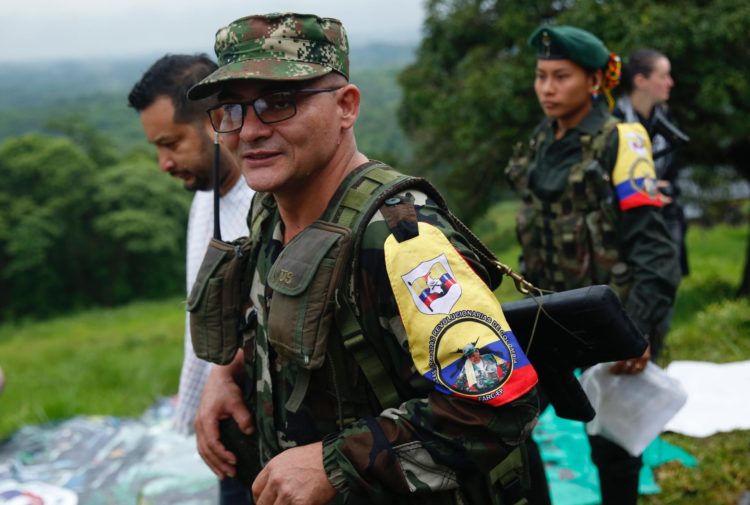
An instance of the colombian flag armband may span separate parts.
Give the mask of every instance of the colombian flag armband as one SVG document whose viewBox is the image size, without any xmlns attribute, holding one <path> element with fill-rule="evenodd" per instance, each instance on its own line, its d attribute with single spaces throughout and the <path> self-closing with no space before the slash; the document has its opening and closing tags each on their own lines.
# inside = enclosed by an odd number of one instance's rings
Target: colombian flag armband
<svg viewBox="0 0 750 505">
<path fill-rule="evenodd" d="M 384 245 L 386 267 L 390 282 L 408 338 L 410 352 L 418 372 L 432 382 L 439 392 L 497 406 L 510 402 L 531 390 L 537 382 L 537 375 L 508 325 L 498 300 L 440 230 L 430 224 L 419 222 L 419 235 L 399 243 L 393 235 L 389 236 Z"/>
<path fill-rule="evenodd" d="M 622 123 L 617 125 L 618 139 L 618 147 L 617 160 L 612 173 L 612 180 L 619 202 L 620 210 L 625 211 L 634 208 L 648 205 L 660 207 L 663 205 L 656 183 L 656 175 L 652 156 L 651 143 L 645 128 L 639 123 Z"/>
</svg>

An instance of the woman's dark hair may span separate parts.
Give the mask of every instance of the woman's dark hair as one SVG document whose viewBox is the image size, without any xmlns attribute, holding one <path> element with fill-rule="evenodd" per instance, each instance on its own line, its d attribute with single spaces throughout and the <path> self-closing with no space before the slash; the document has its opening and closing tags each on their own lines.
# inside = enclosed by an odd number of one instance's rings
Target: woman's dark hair
<svg viewBox="0 0 750 505">
<path fill-rule="evenodd" d="M 654 49 L 648 48 L 635 50 L 629 57 L 627 63 L 624 64 L 622 70 L 622 83 L 625 91 L 629 93 L 634 90 L 634 80 L 636 75 L 641 74 L 648 78 L 654 69 L 654 65 L 657 60 L 661 58 L 667 58 L 664 54 Z"/>
<path fill-rule="evenodd" d="M 187 99 L 187 91 L 195 84 L 216 70 L 218 65 L 205 54 L 189 55 L 167 55 L 162 57 L 153 64 L 133 87 L 128 96 L 129 105 L 140 113 L 147 108 L 160 96 L 166 96 L 170 98 L 175 108 L 174 121 L 180 123 L 188 123 L 205 117 L 205 111 L 208 107 L 206 100 L 194 101 Z"/>
</svg>

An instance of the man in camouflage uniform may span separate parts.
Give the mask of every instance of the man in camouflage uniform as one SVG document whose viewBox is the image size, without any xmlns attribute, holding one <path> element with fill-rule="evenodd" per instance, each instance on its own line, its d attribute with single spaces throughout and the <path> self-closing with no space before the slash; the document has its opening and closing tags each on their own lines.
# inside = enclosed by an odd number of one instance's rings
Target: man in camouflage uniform
<svg viewBox="0 0 750 505">
<path fill-rule="evenodd" d="M 248 184 L 258 192 L 251 219 L 251 236 L 259 241 L 250 295 L 254 310 L 244 344 L 230 364 L 213 368 L 195 421 L 199 452 L 217 476 L 236 475 L 251 482 L 255 503 L 321 503 L 490 503 L 487 474 L 527 438 L 537 418 L 536 376 L 521 350 L 498 329 L 505 345 L 476 344 L 486 352 L 501 347 L 514 366 L 499 389 L 490 395 L 460 395 L 448 385 L 437 385 L 435 368 L 423 372 L 429 337 L 411 330 L 413 319 L 445 310 L 448 315 L 452 302 L 477 309 L 449 314 L 453 322 L 479 314 L 472 328 L 482 330 L 491 318 L 480 315 L 481 307 L 498 303 L 480 279 L 488 275 L 463 236 L 455 230 L 439 205 L 419 190 L 407 190 L 386 201 L 386 205 L 402 205 L 415 211 L 420 238 L 425 230 L 438 230 L 447 256 L 454 254 L 463 261 L 424 262 L 407 274 L 427 280 L 433 272 L 451 280 L 440 293 L 412 293 L 414 299 L 394 293 L 404 293 L 408 282 L 389 273 L 400 255 L 389 254 L 393 228 L 378 210 L 365 229 L 357 256 L 346 260 L 353 264 L 354 290 L 359 323 L 372 351 L 377 354 L 401 401 L 385 410 L 357 360 L 352 358 L 336 325 L 326 334 L 322 364 L 310 370 L 307 354 L 302 360 L 290 354 L 288 336 L 273 333 L 274 303 L 286 294 L 270 285 L 293 280 L 288 272 L 272 278 L 275 264 L 330 206 L 340 188 L 359 174 L 373 173 L 375 164 L 357 150 L 353 127 L 359 113 L 360 91 L 348 81 L 348 41 L 338 20 L 298 14 L 275 14 L 242 18 L 217 32 L 216 51 L 221 68 L 195 86 L 188 95 L 194 100 L 218 92 L 219 107 L 209 111 L 215 129 L 223 133 L 223 141 L 238 157 Z M 219 423 L 231 418 L 247 437 L 245 447 L 227 447 L 220 441 Z M 460 358 L 454 350 L 476 340 L 474 331 L 455 331 L 444 354 Z"/>
</svg>

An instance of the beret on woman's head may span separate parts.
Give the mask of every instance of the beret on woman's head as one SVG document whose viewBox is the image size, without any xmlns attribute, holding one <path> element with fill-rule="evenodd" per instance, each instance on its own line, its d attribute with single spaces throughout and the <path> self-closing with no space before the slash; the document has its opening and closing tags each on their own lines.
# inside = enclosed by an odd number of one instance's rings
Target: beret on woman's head
<svg viewBox="0 0 750 505">
<path fill-rule="evenodd" d="M 528 40 L 529 45 L 536 50 L 538 59 L 569 59 L 585 68 L 595 70 L 604 68 L 607 64 L 610 56 L 610 52 L 600 39 L 589 32 L 572 26 L 556 26 L 542 25 L 535 30 Z"/>
</svg>

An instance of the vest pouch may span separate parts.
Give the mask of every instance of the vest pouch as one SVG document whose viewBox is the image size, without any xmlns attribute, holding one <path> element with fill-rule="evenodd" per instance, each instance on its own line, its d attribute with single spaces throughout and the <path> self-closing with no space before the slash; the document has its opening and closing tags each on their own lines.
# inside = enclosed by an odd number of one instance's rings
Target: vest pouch
<svg viewBox="0 0 750 505">
<path fill-rule="evenodd" d="M 593 278 L 593 282 L 600 284 L 605 284 L 609 282 L 610 272 L 612 268 L 618 261 L 620 256 L 619 252 L 617 234 L 614 223 L 606 218 L 602 210 L 596 210 L 586 214 L 586 225 L 590 239 L 591 247 L 594 257 L 592 266 Z"/>
<path fill-rule="evenodd" d="M 316 221 L 287 244 L 269 271 L 267 285 L 273 289 L 268 319 L 268 339 L 278 354 L 306 369 L 313 370 L 322 366 L 325 356 L 328 335 L 333 322 L 336 305 L 336 291 L 351 259 L 349 253 L 352 243 L 351 229 L 323 221 Z"/>
<path fill-rule="evenodd" d="M 573 212 L 568 214 L 557 216 L 553 228 L 555 247 L 558 252 L 558 267 L 564 277 L 566 286 L 572 286 L 579 285 L 581 281 L 585 279 L 589 269 L 591 260 L 589 250 L 589 243 L 588 231 L 584 217 L 579 213 Z"/>
<path fill-rule="evenodd" d="M 244 237 L 228 243 L 213 238 L 210 242 L 188 300 L 187 309 L 190 313 L 190 330 L 194 352 L 198 358 L 221 365 L 227 364 L 231 362 L 242 342 L 241 332 L 243 325 L 244 308 L 249 302 L 249 282 L 245 271 L 251 257 L 251 241 Z"/>
<path fill-rule="evenodd" d="M 544 247 L 541 240 L 539 230 L 543 228 L 542 223 L 542 218 L 538 210 L 531 205 L 524 203 L 519 208 L 516 215 L 516 231 L 517 239 L 522 247 L 522 256 L 524 268 L 524 274 L 531 279 L 538 279 L 542 277 L 544 272 L 543 267 L 544 266 L 543 253 Z"/>
</svg>

